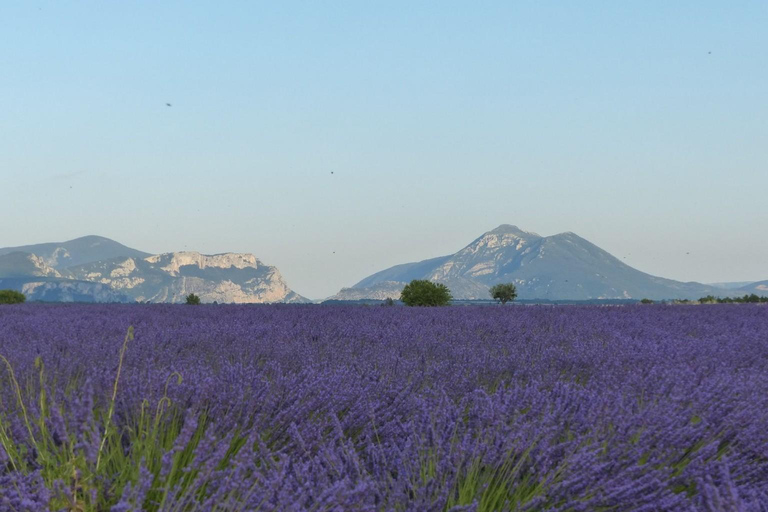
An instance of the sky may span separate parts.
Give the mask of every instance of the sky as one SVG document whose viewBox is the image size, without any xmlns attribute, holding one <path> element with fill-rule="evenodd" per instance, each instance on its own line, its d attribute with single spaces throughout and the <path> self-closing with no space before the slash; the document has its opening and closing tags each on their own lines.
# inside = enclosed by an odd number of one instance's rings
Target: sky
<svg viewBox="0 0 768 512">
<path fill-rule="evenodd" d="M 63 1 L 4 0 L 0 12 L 0 247 L 66 240 L 94 233 L 151 253 L 192 250 L 208 253 L 249 252 L 279 269 L 292 289 L 312 299 L 327 297 L 371 274 L 393 265 L 452 253 L 504 222 L 545 236 L 571 230 L 642 271 L 678 280 L 707 282 L 768 280 L 768 1 L 674 1 L 325 2 Z"/>
</svg>

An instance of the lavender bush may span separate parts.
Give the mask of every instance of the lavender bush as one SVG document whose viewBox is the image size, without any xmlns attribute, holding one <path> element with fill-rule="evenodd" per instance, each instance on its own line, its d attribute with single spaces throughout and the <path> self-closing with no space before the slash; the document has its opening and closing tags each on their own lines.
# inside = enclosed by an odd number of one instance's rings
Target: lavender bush
<svg viewBox="0 0 768 512">
<path fill-rule="evenodd" d="M 145 306 L 24 304 L 0 309 L 0 511 L 68 510 L 457 511 L 519 510 L 524 511 L 763 511 L 768 510 L 768 308 L 758 305 L 583 307 L 458 307 L 437 309 L 294 306 Z"/>
</svg>

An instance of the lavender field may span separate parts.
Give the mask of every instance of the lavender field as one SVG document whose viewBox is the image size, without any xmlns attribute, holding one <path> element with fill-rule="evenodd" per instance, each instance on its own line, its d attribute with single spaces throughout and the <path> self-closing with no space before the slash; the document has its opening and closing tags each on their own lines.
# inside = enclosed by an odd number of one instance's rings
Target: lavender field
<svg viewBox="0 0 768 512">
<path fill-rule="evenodd" d="M 768 511 L 768 307 L 757 305 L 579 307 L 565 306 L 410 308 L 393 307 L 28 305 L 0 306 L 0 511 L 94 510 L 429 511 L 555 510 L 560 511 Z"/>
</svg>

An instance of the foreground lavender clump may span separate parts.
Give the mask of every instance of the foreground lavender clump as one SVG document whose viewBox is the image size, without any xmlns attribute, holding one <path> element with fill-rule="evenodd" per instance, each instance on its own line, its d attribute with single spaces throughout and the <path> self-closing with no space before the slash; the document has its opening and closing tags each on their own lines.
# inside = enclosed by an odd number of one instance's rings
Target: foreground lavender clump
<svg viewBox="0 0 768 512">
<path fill-rule="evenodd" d="M 0 510 L 239 510 L 294 511 L 597 510 L 768 511 L 768 307 L 747 305 L 614 307 L 458 307 L 434 309 L 292 306 L 46 306 L 30 304 L 0 309 L 0 372 Z M 129 326 L 135 328 L 135 339 L 125 339 Z"/>
</svg>

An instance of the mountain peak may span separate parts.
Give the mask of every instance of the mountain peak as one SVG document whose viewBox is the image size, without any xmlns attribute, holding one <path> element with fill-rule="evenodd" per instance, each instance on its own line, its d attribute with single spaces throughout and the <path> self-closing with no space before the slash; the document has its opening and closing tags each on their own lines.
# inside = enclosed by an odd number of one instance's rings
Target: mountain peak
<svg viewBox="0 0 768 512">
<path fill-rule="evenodd" d="M 100 242 L 104 241 L 118 243 L 110 239 L 109 238 L 97 235 L 84 235 L 86 236 L 78 237 L 67 242 L 74 242 L 78 241 L 85 242 Z"/>
<path fill-rule="evenodd" d="M 507 224 L 502 224 L 487 233 L 492 234 L 512 234 L 521 237 L 541 237 L 537 233 L 531 232 L 526 231 L 521 229 L 515 225 Z"/>
</svg>

